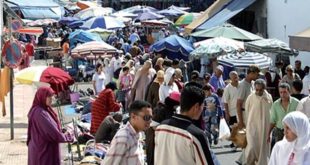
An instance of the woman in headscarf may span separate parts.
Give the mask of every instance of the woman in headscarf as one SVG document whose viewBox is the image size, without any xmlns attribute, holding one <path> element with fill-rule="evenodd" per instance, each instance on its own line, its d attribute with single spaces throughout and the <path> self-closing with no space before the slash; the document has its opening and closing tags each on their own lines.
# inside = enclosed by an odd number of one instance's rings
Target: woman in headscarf
<svg viewBox="0 0 310 165">
<path fill-rule="evenodd" d="M 164 59 L 160 57 L 161 58 L 158 58 L 154 67 L 154 68 L 156 71 L 156 72 L 160 70 L 163 70 L 164 72 L 163 62 L 164 64 Z"/>
<path fill-rule="evenodd" d="M 178 87 L 174 81 L 175 81 L 175 69 L 171 67 L 170 67 L 166 69 L 164 77 L 164 83 L 160 85 L 159 91 L 159 101 L 164 102 L 166 97 L 168 97 L 170 93 L 174 92 L 179 92 L 179 91 Z"/>
<path fill-rule="evenodd" d="M 274 147 L 270 158 L 269 165 L 310 165 L 310 125 L 309 120 L 306 115 L 299 111 L 295 111 L 286 115 L 283 120 L 284 130 L 285 137 L 280 141 L 276 143 Z"/>
<path fill-rule="evenodd" d="M 91 112 L 91 125 L 90 132 L 93 134 L 95 134 L 101 123 L 105 118 L 105 117 L 109 115 L 110 112 L 114 112 L 119 111 L 121 107 L 121 103 L 116 102 L 116 98 L 114 92 L 117 88 L 117 87 L 116 83 L 112 81 L 106 85 L 104 90 L 99 94 L 97 99 L 92 103 Z"/>
<path fill-rule="evenodd" d="M 61 164 L 59 143 L 69 142 L 73 142 L 73 136 L 68 133 L 62 133 L 60 121 L 58 119 L 57 115 L 54 111 L 51 106 L 52 98 L 54 94 L 53 90 L 49 87 L 40 87 L 36 93 L 32 106 L 28 115 L 28 134 L 27 138 L 28 152 L 28 165 L 59 165 Z"/>
<path fill-rule="evenodd" d="M 145 100 L 147 88 L 153 79 L 153 78 L 156 73 L 154 69 L 153 70 L 151 61 L 147 60 L 149 61 L 145 61 L 143 66 L 137 72 L 134 79 L 132 87 L 133 90 L 130 92 L 134 92 L 134 98 L 131 99 L 135 100 Z"/>
<path fill-rule="evenodd" d="M 164 71 L 162 70 L 158 70 L 160 71 L 157 71 L 155 80 L 151 83 L 149 89 L 148 88 L 147 101 L 153 106 L 151 107 L 155 107 L 157 104 L 159 100 L 159 91 L 158 93 L 160 85 L 164 82 Z"/>
<path fill-rule="evenodd" d="M 292 88 L 294 79 L 295 80 L 301 80 L 300 76 L 298 74 L 294 73 L 294 69 L 293 69 L 292 65 L 288 65 L 286 68 L 286 73 L 288 73 L 284 76 L 283 77 L 280 83 L 284 83 L 285 82 L 289 84 L 292 90 Z"/>
</svg>

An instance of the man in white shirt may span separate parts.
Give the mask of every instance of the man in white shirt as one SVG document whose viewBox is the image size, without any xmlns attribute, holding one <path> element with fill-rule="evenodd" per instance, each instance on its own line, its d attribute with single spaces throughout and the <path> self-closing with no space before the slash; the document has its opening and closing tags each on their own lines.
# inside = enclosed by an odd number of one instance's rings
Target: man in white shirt
<svg viewBox="0 0 310 165">
<path fill-rule="evenodd" d="M 229 75 L 231 82 L 224 88 L 223 99 L 225 110 L 225 114 L 226 120 L 229 124 L 230 125 L 234 125 L 232 124 L 237 123 L 237 97 L 238 91 L 239 77 L 237 72 L 235 71 L 231 71 Z"/>
<path fill-rule="evenodd" d="M 309 73 L 303 78 L 302 83 L 303 81 L 303 88 L 301 93 L 305 95 L 309 95 L 310 80 L 310 74 Z"/>
</svg>

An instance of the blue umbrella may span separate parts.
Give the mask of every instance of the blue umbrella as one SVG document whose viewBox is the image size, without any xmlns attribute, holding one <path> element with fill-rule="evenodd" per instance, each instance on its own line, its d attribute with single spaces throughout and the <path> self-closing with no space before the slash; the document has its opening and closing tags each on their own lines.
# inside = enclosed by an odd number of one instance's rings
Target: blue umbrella
<svg viewBox="0 0 310 165">
<path fill-rule="evenodd" d="M 155 12 L 146 12 L 138 14 L 138 17 L 137 15 L 136 20 L 141 20 L 139 21 L 148 20 L 159 19 L 164 18 L 164 16 L 159 14 L 153 13 Z"/>
<path fill-rule="evenodd" d="M 120 21 L 113 17 L 103 16 L 97 16 L 99 17 L 94 17 L 86 21 L 81 28 L 82 29 L 92 29 L 96 28 L 109 29 L 116 29 L 125 27 L 124 23 Z"/>
<path fill-rule="evenodd" d="M 79 19 L 75 17 L 62 17 L 59 21 L 59 23 L 63 24 L 68 25 L 73 22 L 78 21 L 79 21 Z"/>
<path fill-rule="evenodd" d="M 150 51 L 155 52 L 159 52 L 165 55 L 170 59 L 182 59 L 187 61 L 188 59 L 189 54 L 194 50 L 193 45 L 187 40 L 176 35 L 172 35 L 159 41 L 150 46 Z"/>
<path fill-rule="evenodd" d="M 71 28 L 77 28 L 83 25 L 85 23 L 82 21 L 76 21 L 69 23 L 67 26 Z"/>
<path fill-rule="evenodd" d="M 102 41 L 102 40 L 98 34 L 91 33 L 86 31 L 81 30 L 77 30 L 75 31 L 71 33 L 70 32 L 69 38 L 70 44 L 70 48 L 74 48 L 75 47 L 77 43 L 84 43 L 92 41 Z"/>
</svg>

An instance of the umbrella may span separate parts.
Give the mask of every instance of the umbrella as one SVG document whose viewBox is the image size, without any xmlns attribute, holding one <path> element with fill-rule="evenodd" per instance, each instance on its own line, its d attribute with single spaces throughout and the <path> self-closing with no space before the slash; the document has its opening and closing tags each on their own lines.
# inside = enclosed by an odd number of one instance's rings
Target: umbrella
<svg viewBox="0 0 310 165">
<path fill-rule="evenodd" d="M 138 14 L 138 15 L 135 19 L 135 20 L 139 20 L 141 21 L 145 20 L 160 19 L 165 17 L 165 16 L 158 14 L 157 14 L 153 12 L 145 12 Z"/>
<path fill-rule="evenodd" d="M 96 28 L 94 29 L 86 30 L 89 32 L 94 33 L 99 35 L 103 41 L 106 41 L 110 35 L 111 34 L 115 31 L 111 30 L 109 30 L 100 28 Z"/>
<path fill-rule="evenodd" d="M 41 82 L 50 84 L 51 88 L 55 91 L 56 94 L 60 92 L 68 89 L 70 85 L 74 84 L 74 81 L 70 75 L 66 72 L 59 68 L 50 67 L 46 66 L 35 66 L 33 67 L 29 67 L 22 70 L 17 73 L 15 77 L 18 82 L 24 84 L 29 84 Z"/>
<path fill-rule="evenodd" d="M 172 16 L 177 17 L 175 16 L 180 16 L 187 13 L 187 12 L 182 10 L 177 7 L 172 5 L 172 6 L 169 7 L 169 8 L 156 12 L 159 14 L 166 16 Z"/>
<path fill-rule="evenodd" d="M 70 44 L 70 48 L 74 47 L 78 43 L 83 43 L 93 41 L 102 41 L 102 40 L 98 34 L 94 34 L 86 31 L 81 30 L 77 30 L 75 31 L 71 33 L 70 32 L 69 38 Z"/>
<path fill-rule="evenodd" d="M 127 12 L 136 14 L 144 12 L 157 12 L 158 10 L 152 7 L 148 6 L 144 6 L 136 5 L 137 6 L 133 6 L 119 11 L 120 12 Z"/>
<path fill-rule="evenodd" d="M 201 14 L 199 13 L 188 13 L 186 14 L 185 14 L 179 17 L 175 23 L 176 26 L 185 26 L 191 23 L 194 19 L 198 18 Z"/>
<path fill-rule="evenodd" d="M 95 41 L 91 41 L 93 42 L 88 42 L 80 45 L 76 47 L 71 51 L 71 55 L 75 58 L 79 58 L 82 57 L 82 58 L 86 57 L 91 59 L 96 58 L 96 55 L 101 56 L 110 56 L 116 53 L 118 53 L 118 50 L 114 47 L 102 41 L 101 42 Z"/>
<path fill-rule="evenodd" d="M 284 43 L 284 42 L 277 39 L 260 39 L 262 40 L 258 40 L 246 43 L 246 47 L 247 51 L 259 52 L 261 53 L 268 52 L 281 53 L 291 55 L 297 55 L 298 53 L 289 47 L 288 44 Z"/>
<path fill-rule="evenodd" d="M 114 11 L 114 9 L 113 8 L 105 7 L 107 8 L 99 7 L 92 7 L 81 11 L 74 15 L 76 17 L 81 19 L 85 19 L 90 17 L 105 16 L 112 14 Z"/>
<path fill-rule="evenodd" d="M 71 28 L 77 28 L 83 25 L 84 23 L 84 21 L 76 21 L 69 23 L 67 26 Z"/>
<path fill-rule="evenodd" d="M 233 25 L 229 24 L 222 24 L 224 25 L 214 27 L 209 29 L 198 31 L 194 33 L 191 34 L 191 36 L 196 37 L 209 38 L 218 37 L 222 37 L 234 39 L 239 40 L 258 40 L 263 38 L 254 34 L 239 28 Z"/>
<path fill-rule="evenodd" d="M 88 20 L 81 26 L 81 29 L 91 29 L 99 27 L 99 28 L 108 29 L 114 29 L 121 28 L 125 27 L 124 23 L 120 21 L 115 18 L 106 16 L 98 16 L 100 17 L 95 17 Z"/>
<path fill-rule="evenodd" d="M 222 37 L 217 37 L 215 38 L 206 40 L 194 43 L 194 47 L 196 47 L 196 48 L 191 54 L 197 57 L 206 56 L 210 57 L 208 58 L 213 58 L 224 54 L 231 53 L 239 51 L 244 50 L 244 46 L 243 42 L 233 40 Z"/>
<path fill-rule="evenodd" d="M 73 22 L 78 21 L 79 21 L 79 19 L 75 17 L 62 17 L 59 21 L 59 23 L 66 25 L 67 25 Z"/>
<path fill-rule="evenodd" d="M 118 11 L 120 12 L 116 12 L 112 14 L 112 16 L 119 17 L 125 17 L 134 18 L 138 16 L 138 14 L 134 14 L 129 12 Z"/>
<path fill-rule="evenodd" d="M 257 65 L 258 67 L 263 69 L 266 68 L 270 67 L 272 64 L 272 60 L 271 58 L 259 53 L 249 52 L 243 52 L 245 53 L 237 54 L 230 54 L 222 56 L 220 56 L 217 58 L 220 64 L 230 67 L 240 68 L 245 69 L 249 67 L 251 65 Z"/>
<path fill-rule="evenodd" d="M 193 45 L 188 41 L 187 40 L 176 35 L 172 35 L 159 41 L 150 46 L 150 51 L 156 52 L 160 52 L 165 55 L 170 59 L 182 59 L 187 61 L 189 56 L 190 52 L 194 50 Z"/>
</svg>

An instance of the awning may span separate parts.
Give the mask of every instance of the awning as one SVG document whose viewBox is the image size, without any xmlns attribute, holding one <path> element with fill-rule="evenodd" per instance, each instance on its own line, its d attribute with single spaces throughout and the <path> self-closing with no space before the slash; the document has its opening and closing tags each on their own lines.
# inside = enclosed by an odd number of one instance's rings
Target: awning
<svg viewBox="0 0 310 165">
<path fill-rule="evenodd" d="M 55 19 L 59 19 L 59 16 L 54 12 L 50 9 L 48 8 L 29 8 L 25 9 L 21 9 L 21 11 L 23 14 L 25 19 L 32 19 L 30 20 L 39 19 L 46 19 L 50 18 Z"/>
<path fill-rule="evenodd" d="M 208 29 L 212 27 L 220 25 L 224 23 L 231 18 L 242 11 L 249 6 L 255 2 L 255 0 L 233 0 L 227 4 L 224 8 L 206 21 L 204 23 L 197 27 L 197 29 L 201 30 L 204 29 Z"/>
<path fill-rule="evenodd" d="M 222 9 L 225 5 L 231 1 L 232 0 L 217 0 L 208 8 L 203 13 L 203 14 L 194 21 L 185 27 L 185 32 L 188 34 L 190 34 L 192 30 L 196 29 L 196 28 L 207 20 Z"/>
<path fill-rule="evenodd" d="M 310 28 L 307 29 L 293 36 L 289 36 L 289 43 L 290 47 L 296 49 L 300 51 L 310 51 Z"/>
</svg>

